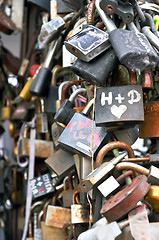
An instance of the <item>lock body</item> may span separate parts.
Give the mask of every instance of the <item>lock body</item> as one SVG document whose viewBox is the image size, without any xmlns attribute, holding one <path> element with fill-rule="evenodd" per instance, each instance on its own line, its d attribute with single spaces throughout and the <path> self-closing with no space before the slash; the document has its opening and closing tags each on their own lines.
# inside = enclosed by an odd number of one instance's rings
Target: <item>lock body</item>
<svg viewBox="0 0 159 240">
<path fill-rule="evenodd" d="M 118 60 L 113 49 L 110 49 L 99 55 L 99 56 L 87 63 L 79 59 L 77 59 L 73 65 L 71 67 L 72 71 L 79 76 L 85 80 L 93 84 L 98 85 L 105 85 L 107 81 L 107 80 L 111 73 L 115 68 L 117 66 Z"/>
<path fill-rule="evenodd" d="M 144 109 L 144 122 L 139 125 L 139 137 L 142 138 L 152 138 L 159 137 L 158 119 L 159 117 L 159 102 L 157 101 L 153 102 L 150 102 L 145 104 Z"/>
<path fill-rule="evenodd" d="M 128 68 L 136 70 L 143 70 L 146 68 L 151 67 L 149 68 L 155 67 L 159 60 L 159 59 L 156 53 L 147 39 L 142 33 L 138 32 L 129 31 L 129 30 L 116 29 L 112 31 L 111 31 L 109 35 L 109 38 L 113 48 L 120 62 Z"/>
<path fill-rule="evenodd" d="M 66 149 L 67 149 L 76 153 L 79 153 L 90 158 L 92 157 L 92 120 L 89 118 L 81 114 L 77 113 L 76 112 L 60 136 L 58 140 L 59 144 Z M 93 151 L 96 156 L 97 153 L 100 149 L 108 140 L 110 136 L 105 130 L 104 128 L 100 127 L 96 127 L 94 122 L 94 134 L 93 132 L 94 139 L 94 143 Z"/>
<path fill-rule="evenodd" d="M 110 36 L 108 35 L 109 34 L 95 27 L 90 25 L 91 26 L 86 27 L 82 30 L 68 39 L 64 43 L 67 49 L 68 50 L 77 57 L 81 60 L 88 62 L 90 61 L 99 55 L 104 51 L 111 47 L 108 36 Z"/>
<path fill-rule="evenodd" d="M 97 89 L 97 94 L 95 106 L 95 121 L 97 126 L 113 126 L 117 125 L 121 127 L 131 126 L 131 124 L 136 123 L 134 124 L 144 121 L 143 99 L 142 92 L 142 87 L 137 85 L 126 85 L 128 86 L 114 87 L 105 87 Z"/>
</svg>

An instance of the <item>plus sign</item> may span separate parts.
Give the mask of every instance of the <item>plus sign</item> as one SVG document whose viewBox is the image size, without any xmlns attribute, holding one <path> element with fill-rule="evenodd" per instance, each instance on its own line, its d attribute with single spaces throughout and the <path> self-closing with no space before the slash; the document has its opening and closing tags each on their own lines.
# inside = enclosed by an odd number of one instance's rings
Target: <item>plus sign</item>
<svg viewBox="0 0 159 240">
<path fill-rule="evenodd" d="M 117 100 L 120 105 L 122 102 L 125 98 L 120 95 L 122 94 L 118 94 L 117 98 L 116 96 L 115 99 L 116 100 Z"/>
</svg>

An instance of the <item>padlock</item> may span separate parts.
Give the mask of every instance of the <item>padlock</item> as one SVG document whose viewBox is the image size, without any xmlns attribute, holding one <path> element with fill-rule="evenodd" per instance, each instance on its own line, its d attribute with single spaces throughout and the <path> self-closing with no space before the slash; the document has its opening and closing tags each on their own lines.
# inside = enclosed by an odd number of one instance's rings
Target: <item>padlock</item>
<svg viewBox="0 0 159 240">
<path fill-rule="evenodd" d="M 135 171 L 141 174 L 145 174 L 147 176 L 148 182 L 149 182 L 154 185 L 159 185 L 159 168 L 156 167 L 152 165 L 151 166 L 149 169 L 146 168 L 137 164 L 128 162 L 124 162 L 122 163 L 118 163 L 115 168 L 115 171 L 119 171 L 123 169 L 130 169 Z"/>
<path fill-rule="evenodd" d="M 31 94 L 40 97 L 45 97 L 48 93 L 49 86 L 51 81 L 52 73 L 51 71 L 53 67 L 55 61 L 54 58 L 57 53 L 59 50 L 61 45 L 61 41 L 62 41 L 61 37 L 54 42 L 52 42 L 50 46 L 46 57 L 42 67 L 40 69 L 31 86 L 29 91 L 30 91 Z"/>
<path fill-rule="evenodd" d="M 126 152 L 125 152 L 114 158 L 111 161 L 107 162 L 104 163 L 93 171 L 83 180 L 82 180 L 78 186 L 78 188 L 82 191 L 87 192 L 93 188 L 95 186 L 99 185 L 99 183 L 103 180 L 104 182 L 104 179 L 109 172 L 114 169 L 115 165 L 116 164 L 122 160 L 126 154 Z M 101 151 L 103 148 L 100 150 Z M 104 159 L 104 154 L 103 157 Z"/>
<path fill-rule="evenodd" d="M 152 70 L 153 69 L 149 68 L 141 72 L 141 83 L 143 90 L 149 90 L 153 89 L 153 79 Z"/>
<path fill-rule="evenodd" d="M 145 197 L 145 201 L 151 204 L 152 207 L 155 212 L 159 213 L 159 203 L 158 205 L 159 197 L 159 186 L 153 185 L 151 185 L 149 190 L 146 196 Z"/>
<path fill-rule="evenodd" d="M 128 86 L 103 87 L 97 89 L 97 93 L 95 107 L 95 121 L 97 126 L 104 126 L 108 127 L 113 126 L 119 126 L 119 130 L 121 128 L 127 127 L 131 127 L 131 125 L 144 121 L 143 99 L 142 88 L 141 86 L 135 85 L 126 85 Z"/>
<path fill-rule="evenodd" d="M 98 153 L 98 154 L 96 158 L 96 166 L 95 164 L 96 169 L 92 172 L 82 181 L 80 183 L 78 187 L 83 191 L 88 191 L 93 188 L 93 186 L 97 183 L 108 173 L 115 167 L 115 163 L 116 164 L 123 159 L 126 154 L 126 152 L 125 152 L 114 158 L 109 162 L 106 162 L 101 165 L 102 162 L 107 152 L 116 148 L 120 148 L 125 150 L 127 151 L 129 156 L 134 157 L 134 153 L 132 148 L 127 144 L 122 142 L 118 142 L 118 141 L 116 142 L 111 142 L 102 147 Z"/>
<path fill-rule="evenodd" d="M 54 150 L 56 150 L 59 144 L 57 141 L 62 132 L 63 132 L 64 128 L 60 123 L 58 123 L 54 122 L 51 127 L 51 134 L 54 146 Z"/>
<path fill-rule="evenodd" d="M 29 121 L 31 117 L 33 112 L 35 111 L 31 109 L 30 108 L 30 107 L 32 103 L 33 102 L 29 102 L 23 101 L 21 103 L 17 104 L 17 105 L 14 110 L 11 116 L 11 120 L 14 121 Z"/>
<path fill-rule="evenodd" d="M 84 156 L 91 158 L 92 156 L 92 150 L 94 154 L 96 156 L 97 153 L 103 145 L 107 142 L 110 137 L 109 133 L 106 132 L 104 128 L 100 127 L 95 127 L 95 122 L 94 125 L 94 129 L 92 134 L 92 121 L 92 120 L 86 116 L 84 116 L 84 114 L 88 115 L 88 114 L 91 110 L 92 105 L 94 101 L 94 99 L 92 99 L 87 105 L 83 111 L 83 114 L 77 113 L 75 113 L 70 121 L 60 136 L 58 140 L 60 146 L 73 152 L 82 154 Z M 93 134 L 93 140 L 94 138 L 93 143 L 92 142 L 92 136 Z M 93 144 L 93 150 L 92 148 L 92 144 Z"/>
<path fill-rule="evenodd" d="M 58 87 L 56 85 L 57 75 L 60 71 L 62 67 L 60 65 L 56 65 L 56 67 L 55 65 L 52 71 L 52 76 L 51 85 L 49 89 L 48 93 L 44 100 L 44 112 L 50 115 L 51 115 L 55 116 L 54 115 L 56 112 L 56 103 L 58 99 Z"/>
<path fill-rule="evenodd" d="M 78 193 L 79 195 L 79 191 L 75 191 L 72 198 L 73 205 L 71 205 L 71 223 L 73 224 L 84 223 L 88 223 L 89 221 L 89 210 L 88 208 L 83 206 L 80 204 L 76 204 L 76 202 L 75 198 Z"/>
<path fill-rule="evenodd" d="M 76 186 L 74 189 L 73 184 L 73 177 L 76 173 L 74 169 L 73 171 L 69 173 L 68 177 L 67 181 L 68 179 L 68 190 L 66 187 L 66 181 L 65 179 L 64 186 L 64 191 L 62 193 L 63 206 L 66 207 L 71 207 L 72 203 L 72 198 L 73 194 L 76 190 Z"/>
<path fill-rule="evenodd" d="M 136 127 L 121 130 L 117 130 L 113 131 L 113 134 L 118 141 L 121 141 L 127 143 L 129 145 L 133 145 L 138 138 L 139 136 L 139 131 L 137 127 L 135 126 Z"/>
<path fill-rule="evenodd" d="M 5 120 L 10 119 L 11 111 L 11 103 L 9 99 L 10 98 L 5 98 L 4 97 L 3 104 L 1 112 L 1 120 Z"/>
<path fill-rule="evenodd" d="M 43 99 L 41 99 L 37 102 L 37 106 L 36 121 L 36 127 L 37 133 L 47 133 L 48 131 L 48 122 L 47 115 L 48 114 L 44 113 L 44 103 Z"/>
<path fill-rule="evenodd" d="M 102 9 L 101 10 L 100 4 L 101 0 L 98 0 L 94 3 L 96 4 L 96 8 L 106 27 L 109 33 L 109 39 L 114 50 L 120 62 L 127 67 L 134 70 L 143 70 L 146 68 L 150 67 L 155 67 L 158 62 L 158 56 L 145 36 L 145 35 L 139 32 L 135 32 L 127 30 L 121 29 L 117 29 L 114 23 L 110 17 L 106 15 Z M 120 44 L 120 49 L 119 47 Z"/>
<path fill-rule="evenodd" d="M 58 16 L 57 17 L 42 25 L 41 28 L 40 33 L 38 37 L 39 48 L 43 48 L 46 47 L 47 44 L 56 39 L 57 39 L 64 28 L 65 22 L 62 17 Z"/>
<path fill-rule="evenodd" d="M 95 58 L 96 57 L 109 48 L 110 48 L 110 44 L 107 33 L 91 25 L 90 26 L 84 27 L 81 31 L 74 35 L 64 42 L 65 45 L 67 49 L 68 50 L 77 57 L 81 60 L 88 62 Z"/>
<path fill-rule="evenodd" d="M 66 5 L 67 6 L 72 9 L 72 10 L 77 11 L 83 6 L 84 6 L 85 2 L 84 0 L 78 0 L 75 2 L 72 0 L 62 0 Z"/>
<path fill-rule="evenodd" d="M 147 180 L 146 176 L 142 175 L 138 176 L 139 177 L 134 178 L 131 184 L 120 191 L 110 198 L 108 200 L 103 206 L 101 210 L 101 214 L 106 218 L 109 223 L 117 220 L 126 214 L 133 208 L 134 208 L 139 201 L 144 198 L 144 197 L 147 193 L 150 187 L 150 186 L 147 182 Z"/>
<path fill-rule="evenodd" d="M 139 125 L 139 137 L 142 138 L 150 138 L 159 137 L 158 121 L 159 109 L 159 102 L 157 101 L 153 101 L 145 103 L 144 108 L 144 122 Z"/>
<path fill-rule="evenodd" d="M 75 168 L 75 164 L 73 156 L 73 154 L 69 152 L 67 152 L 61 149 L 57 149 L 59 150 L 53 152 L 45 161 L 45 162 L 51 169 L 52 170 L 61 178 L 67 174 L 74 168 Z"/>
<path fill-rule="evenodd" d="M 91 61 L 89 62 L 85 62 L 81 60 L 77 59 L 73 65 L 71 67 L 72 71 L 79 76 L 85 80 L 93 84 L 98 85 L 105 85 L 109 77 L 113 71 L 116 67 L 118 63 L 118 59 L 115 54 L 114 50 L 111 48 L 101 54 Z"/>
<path fill-rule="evenodd" d="M 27 0 L 27 2 L 33 4 L 38 7 L 42 10 L 44 10 L 48 12 L 50 12 L 50 0 Z"/>
<path fill-rule="evenodd" d="M 78 89 L 72 93 L 70 97 L 68 98 L 70 99 L 65 99 L 65 100 L 61 105 L 60 107 L 56 113 L 54 117 L 54 120 L 57 122 L 63 123 L 63 124 L 67 125 L 75 113 L 76 111 L 73 109 L 74 103 L 73 103 L 75 99 L 78 95 L 78 94 L 87 92 L 85 88 L 80 88 Z"/>
<path fill-rule="evenodd" d="M 33 179 L 30 179 L 30 185 L 33 195 L 34 199 L 42 196 L 46 196 L 48 194 L 55 192 L 55 189 L 52 183 L 51 177 L 49 173 L 42 175 L 37 177 Z"/>
<path fill-rule="evenodd" d="M 71 210 L 67 208 L 61 207 L 56 206 L 48 205 L 46 216 L 45 224 L 48 226 L 56 227 L 59 228 L 63 228 L 64 224 L 71 221 Z"/>
<path fill-rule="evenodd" d="M 27 101 L 30 101 L 32 96 L 29 91 L 30 88 L 34 80 L 34 78 L 30 77 L 29 76 L 25 85 L 19 95 L 19 97 Z"/>
<path fill-rule="evenodd" d="M 121 17 L 124 23 L 130 23 L 132 22 L 134 18 L 134 14 L 132 4 L 128 2 L 123 2 L 119 0 L 118 1 L 114 0 L 101 0 L 100 2 L 100 6 L 101 8 L 107 15 L 116 14 L 120 17 Z"/>
</svg>

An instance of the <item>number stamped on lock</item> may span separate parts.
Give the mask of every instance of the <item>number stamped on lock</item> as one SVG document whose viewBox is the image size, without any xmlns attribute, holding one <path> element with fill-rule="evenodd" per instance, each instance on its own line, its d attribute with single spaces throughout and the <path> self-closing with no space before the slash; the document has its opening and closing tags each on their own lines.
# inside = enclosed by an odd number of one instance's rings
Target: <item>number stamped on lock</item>
<svg viewBox="0 0 159 240">
<path fill-rule="evenodd" d="M 141 86 L 135 85 L 126 85 L 128 86 L 112 87 L 104 87 L 97 89 L 97 96 L 95 106 L 95 120 L 97 125 L 101 126 L 103 125 L 108 126 L 112 125 L 116 122 L 137 122 L 144 121 L 143 103 L 142 88 Z"/>
</svg>

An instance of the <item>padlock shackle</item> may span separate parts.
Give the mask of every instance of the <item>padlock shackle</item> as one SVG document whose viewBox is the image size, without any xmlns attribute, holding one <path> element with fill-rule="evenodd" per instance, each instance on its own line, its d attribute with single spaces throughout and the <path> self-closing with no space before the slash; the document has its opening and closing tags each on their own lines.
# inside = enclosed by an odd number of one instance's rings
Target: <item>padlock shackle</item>
<svg viewBox="0 0 159 240">
<path fill-rule="evenodd" d="M 69 82 L 62 88 L 61 103 L 62 104 L 66 98 L 66 93 L 68 89 L 69 88 L 74 85 L 78 85 L 85 80 L 73 80 Z M 69 101 L 73 102 L 76 97 L 78 94 L 74 96 L 73 93 L 74 95 L 76 91 L 74 91 L 71 95 L 69 99 Z M 72 95 L 72 99 L 71 97 Z"/>
<path fill-rule="evenodd" d="M 96 0 L 95 2 L 96 8 L 103 22 L 107 29 L 108 33 L 109 33 L 114 30 L 117 29 L 117 28 L 113 21 L 110 17 L 106 15 L 104 11 L 100 8 L 100 4 L 101 0 Z"/>
<path fill-rule="evenodd" d="M 115 171 L 120 172 L 121 170 L 125 170 L 129 169 L 127 170 L 132 170 L 141 174 L 148 175 L 149 175 L 149 173 L 150 171 L 144 167 L 142 167 L 142 166 L 135 163 L 127 162 L 124 162 L 117 164 L 115 168 Z"/>
<path fill-rule="evenodd" d="M 72 177 L 76 174 L 76 170 L 74 170 L 76 169 L 72 170 L 68 176 L 68 185 L 70 190 L 74 190 L 73 189 Z"/>
<path fill-rule="evenodd" d="M 44 213 L 43 209 L 42 212 L 41 210 L 39 214 L 38 214 L 37 227 L 39 229 L 41 229 L 41 221 L 44 214 Z"/>
<path fill-rule="evenodd" d="M 87 23 L 93 23 L 94 22 L 94 18 L 95 6 L 95 0 L 92 0 L 89 4 L 87 12 Z"/>
<path fill-rule="evenodd" d="M 73 205 L 76 204 L 76 200 L 75 199 L 76 195 L 80 193 L 81 192 L 77 190 L 77 191 L 74 192 L 72 197 L 72 201 Z"/>
<path fill-rule="evenodd" d="M 38 201 L 34 203 L 31 207 L 31 215 L 37 206 L 38 207 L 42 205 L 44 203 L 42 201 Z"/>
<path fill-rule="evenodd" d="M 86 93 L 86 89 L 85 88 L 81 88 L 76 90 L 71 94 L 70 98 L 69 96 L 69 101 L 72 102 L 73 102 L 78 95 L 78 94 L 82 93 Z"/>
<path fill-rule="evenodd" d="M 45 222 L 46 217 L 46 213 L 48 205 L 51 204 L 52 200 L 53 199 L 49 199 L 44 205 L 43 210 L 43 218 Z"/>
<path fill-rule="evenodd" d="M 69 83 L 69 81 L 65 81 L 63 82 L 62 82 L 58 88 L 58 99 L 61 100 L 62 94 L 62 90 L 64 86 L 68 83 Z"/>
<path fill-rule="evenodd" d="M 131 157 L 133 158 L 135 157 L 133 149 L 127 144 L 123 142 L 119 141 L 115 141 L 117 142 L 111 142 L 102 147 L 100 151 L 98 153 L 96 158 L 96 162 L 95 166 L 96 168 L 100 166 L 102 162 L 104 157 L 107 153 L 107 152 L 116 148 L 120 148 L 126 150 L 128 153 L 128 155 L 131 159 Z"/>
<path fill-rule="evenodd" d="M 92 109 L 94 102 L 95 99 L 94 98 L 90 100 L 82 112 L 83 114 L 88 115 L 89 113 Z"/>
<path fill-rule="evenodd" d="M 60 65 L 55 65 L 52 71 L 52 75 L 51 86 L 56 86 L 56 83 L 57 75 L 60 71 L 62 68 Z"/>
<path fill-rule="evenodd" d="M 131 175 L 133 178 L 133 174 L 134 175 L 132 170 L 129 170 L 125 172 L 117 178 L 116 179 L 117 182 L 121 184 L 124 182 L 125 178 Z"/>
</svg>

